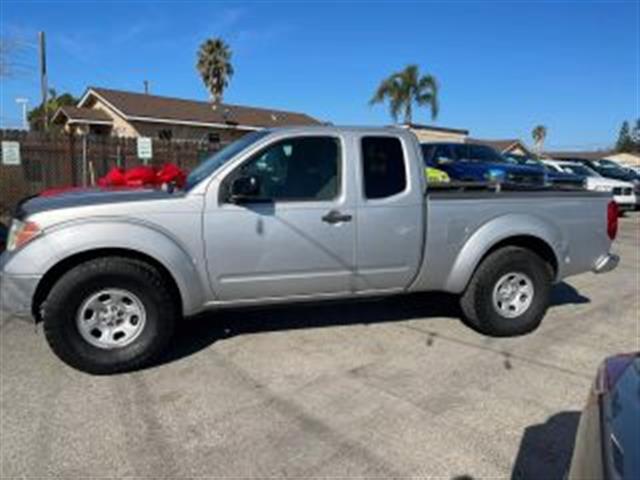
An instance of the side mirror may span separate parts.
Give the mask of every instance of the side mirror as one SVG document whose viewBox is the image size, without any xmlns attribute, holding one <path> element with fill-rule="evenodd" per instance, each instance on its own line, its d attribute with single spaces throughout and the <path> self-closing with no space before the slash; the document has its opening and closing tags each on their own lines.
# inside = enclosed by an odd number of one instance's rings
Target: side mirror
<svg viewBox="0 0 640 480">
<path fill-rule="evenodd" d="M 259 197 L 261 188 L 259 177 L 253 176 L 243 176 L 238 178 L 237 178 L 232 182 L 230 194 L 230 201 L 233 203 L 243 203 Z"/>
</svg>

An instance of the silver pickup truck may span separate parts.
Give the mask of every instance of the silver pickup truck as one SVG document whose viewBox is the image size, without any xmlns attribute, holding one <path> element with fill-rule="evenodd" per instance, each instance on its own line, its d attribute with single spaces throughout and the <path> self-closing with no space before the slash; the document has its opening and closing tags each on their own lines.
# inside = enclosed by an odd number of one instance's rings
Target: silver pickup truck
<svg viewBox="0 0 640 480">
<path fill-rule="evenodd" d="M 499 336 L 520 335 L 537 327 L 548 308 L 551 285 L 567 276 L 589 271 L 604 272 L 615 267 L 619 259 L 608 251 L 617 229 L 617 211 L 609 195 L 589 192 L 435 189 L 427 185 L 421 149 L 412 133 L 398 128 L 307 127 L 254 131 L 211 157 L 191 173 L 183 190 L 90 191 L 28 200 L 17 209 L 10 231 L 7 250 L 0 258 L 2 306 L 5 313 L 24 314 L 42 324 L 49 345 L 65 363 L 89 373 L 107 373 L 133 369 L 147 363 L 169 345 L 175 323 L 181 318 L 210 309 L 289 302 L 352 298 L 440 290 L 460 295 L 465 322 L 482 333 Z"/>
</svg>

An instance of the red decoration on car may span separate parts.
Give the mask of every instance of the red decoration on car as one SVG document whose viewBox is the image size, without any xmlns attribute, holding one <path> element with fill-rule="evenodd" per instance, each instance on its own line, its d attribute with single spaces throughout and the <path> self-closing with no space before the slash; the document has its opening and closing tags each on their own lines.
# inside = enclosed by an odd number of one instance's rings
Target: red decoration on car
<svg viewBox="0 0 640 480">
<path fill-rule="evenodd" d="M 117 167 L 113 168 L 104 176 L 97 180 L 97 186 L 106 189 L 131 189 L 148 187 L 155 188 L 159 188 L 166 184 L 173 183 L 177 188 L 182 188 L 186 181 L 186 173 L 173 163 L 168 163 L 159 168 L 148 166 L 138 166 L 127 170 Z M 64 193 L 75 192 L 81 192 L 89 189 L 82 187 L 60 187 L 46 190 L 40 193 L 40 196 L 53 196 Z"/>
</svg>

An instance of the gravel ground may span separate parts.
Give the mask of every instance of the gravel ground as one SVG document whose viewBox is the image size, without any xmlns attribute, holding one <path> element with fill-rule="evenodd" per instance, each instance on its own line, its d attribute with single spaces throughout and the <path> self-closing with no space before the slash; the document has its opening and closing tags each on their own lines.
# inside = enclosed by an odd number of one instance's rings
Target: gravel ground
<svg viewBox="0 0 640 480">
<path fill-rule="evenodd" d="M 554 288 L 554 304 L 539 330 L 515 339 L 490 339 L 467 329 L 459 320 L 455 299 L 441 295 L 421 295 L 364 303 L 217 313 L 189 321 L 180 328 L 174 346 L 161 364 L 136 373 L 98 378 L 69 369 L 55 358 L 33 326 L 5 317 L 0 325 L 0 477 L 98 478 L 117 477 L 155 478 L 199 477 L 440 477 L 561 478 L 571 452 L 580 411 L 599 362 L 607 355 L 639 348 L 639 213 L 624 217 L 615 248 L 623 257 L 616 271 L 602 276 L 587 274 L 570 279 Z"/>
</svg>

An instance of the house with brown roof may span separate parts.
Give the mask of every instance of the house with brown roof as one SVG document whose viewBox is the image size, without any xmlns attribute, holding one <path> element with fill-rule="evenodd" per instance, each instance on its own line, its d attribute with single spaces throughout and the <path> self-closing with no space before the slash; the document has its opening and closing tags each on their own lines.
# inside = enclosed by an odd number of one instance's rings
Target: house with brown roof
<svg viewBox="0 0 640 480">
<path fill-rule="evenodd" d="M 66 131 L 83 134 L 99 134 L 128 137 L 149 137 L 169 140 L 174 139 L 192 140 L 215 143 L 226 143 L 234 140 L 251 131 L 282 126 L 309 125 L 320 124 L 319 121 L 306 114 L 275 109 L 226 104 L 213 105 L 209 102 L 176 98 L 94 87 L 89 87 L 75 107 L 63 106 L 54 114 L 53 123 L 61 125 Z"/>
</svg>

